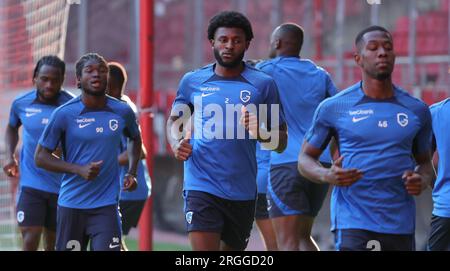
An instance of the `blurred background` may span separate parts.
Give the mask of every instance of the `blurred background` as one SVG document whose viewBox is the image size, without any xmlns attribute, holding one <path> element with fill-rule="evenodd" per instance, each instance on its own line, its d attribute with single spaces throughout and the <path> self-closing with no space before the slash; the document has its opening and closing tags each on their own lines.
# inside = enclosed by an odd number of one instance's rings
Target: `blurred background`
<svg viewBox="0 0 450 271">
<path fill-rule="evenodd" d="M 67 71 L 64 87 L 78 94 L 75 85 L 75 64 L 79 57 L 88 52 L 97 52 L 110 61 L 118 61 L 126 66 L 128 73 L 127 93 L 140 107 L 141 122 L 147 123 L 144 128 L 146 148 L 151 154 L 148 163 L 152 170 L 153 192 L 138 230 L 132 232 L 128 240 L 132 249 L 177 250 L 189 249 L 185 232 L 182 196 L 182 164 L 172 158 L 165 137 L 165 121 L 176 93 L 178 82 L 184 73 L 213 61 L 211 50 L 206 34 L 209 18 L 223 10 L 237 10 L 247 15 L 251 22 L 255 36 L 246 55 L 246 60 L 267 58 L 270 34 L 275 27 L 284 22 L 296 22 L 305 29 L 305 41 L 300 57 L 312 59 L 328 71 L 339 88 L 343 89 L 360 79 L 360 72 L 353 62 L 354 38 L 360 30 L 372 24 L 384 26 L 393 33 L 397 59 L 394 74 L 394 83 L 406 89 L 412 94 L 429 104 L 445 99 L 449 95 L 450 33 L 449 0 L 219 0 L 1 0 L 0 5 L 0 162 L 3 166 L 4 152 L 3 135 L 8 118 L 11 101 L 18 95 L 32 88 L 32 74 L 35 64 L 40 57 L 47 54 L 56 54 L 65 59 Z M 16 226 L 14 208 L 16 181 L 7 179 L 2 172 L 0 176 L 0 250 L 14 250 L 20 247 Z M 432 208 L 430 190 L 417 199 L 417 249 L 424 249 Z M 313 233 L 322 250 L 334 250 L 333 237 L 329 230 L 329 197 L 317 219 Z M 253 230 L 249 250 L 264 250 L 258 232 Z"/>
</svg>

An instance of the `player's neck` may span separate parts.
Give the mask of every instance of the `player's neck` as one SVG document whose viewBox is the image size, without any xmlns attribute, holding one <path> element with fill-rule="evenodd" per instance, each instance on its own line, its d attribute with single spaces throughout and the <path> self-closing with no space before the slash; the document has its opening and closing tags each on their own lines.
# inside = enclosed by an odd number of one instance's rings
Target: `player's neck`
<svg viewBox="0 0 450 271">
<path fill-rule="evenodd" d="M 367 96 L 374 99 L 386 99 L 392 97 L 394 94 L 394 89 L 391 78 L 388 78 L 384 80 L 380 80 L 368 77 L 369 76 L 364 76 L 362 83 L 362 89 L 366 96 Z"/>
<path fill-rule="evenodd" d="M 240 75 L 243 71 L 245 67 L 243 63 L 241 61 L 241 64 L 236 66 L 237 67 L 224 67 L 220 65 L 220 64 L 216 62 L 215 68 L 214 70 L 215 74 L 216 74 L 222 77 L 236 77 Z"/>
<path fill-rule="evenodd" d="M 81 99 L 84 105 L 89 108 L 103 108 L 106 106 L 106 102 L 107 100 L 106 95 L 97 96 L 93 95 L 83 92 L 81 96 Z"/>
</svg>

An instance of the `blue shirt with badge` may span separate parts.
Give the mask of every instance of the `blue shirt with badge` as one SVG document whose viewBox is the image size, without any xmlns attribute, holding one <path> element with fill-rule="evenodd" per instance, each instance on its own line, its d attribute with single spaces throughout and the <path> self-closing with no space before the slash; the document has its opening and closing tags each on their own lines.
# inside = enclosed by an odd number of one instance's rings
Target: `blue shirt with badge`
<svg viewBox="0 0 450 271">
<path fill-rule="evenodd" d="M 430 112 L 426 104 L 419 100 L 410 96 L 406 91 L 394 86 L 394 95 L 390 98 L 381 100 L 369 98 L 363 93 L 361 82 L 320 103 L 317 109 L 314 118 L 312 127 L 305 136 L 307 142 L 317 148 L 324 149 L 331 137 L 335 137 L 341 154 L 344 158 L 342 168 L 357 168 L 363 172 L 363 178 L 348 187 L 334 187 L 331 199 L 331 218 L 332 230 L 339 229 L 360 229 L 389 234 L 413 234 L 415 230 L 415 202 L 412 196 L 407 193 L 402 176 L 406 170 L 414 170 L 415 166 L 414 154 L 424 154 L 431 150 L 430 138 L 431 134 L 431 117 Z"/>
<path fill-rule="evenodd" d="M 45 129 L 39 141 L 40 145 L 51 150 L 55 149 L 57 145 L 61 142 L 65 162 L 84 165 L 97 161 L 103 161 L 98 176 L 94 179 L 89 181 L 76 174 L 64 173 L 62 179 L 62 183 L 58 201 L 58 205 L 69 208 L 84 209 L 89 209 L 101 207 L 118 203 L 120 187 L 119 173 L 120 169 L 117 158 L 120 152 L 121 138 L 123 134 L 131 138 L 139 137 L 139 131 L 135 116 L 132 110 L 127 104 L 108 96 L 106 106 L 101 109 L 92 109 L 85 107 L 80 96 L 73 99 L 53 112 L 48 125 Z"/>
<path fill-rule="evenodd" d="M 182 78 L 172 110 L 172 116 L 181 116 L 180 112 L 188 106 L 193 110 L 194 128 L 193 137 L 190 142 L 193 147 L 193 153 L 185 163 L 184 172 L 184 190 L 194 190 L 206 192 L 225 199 L 234 200 L 255 200 L 257 191 L 256 182 L 257 167 L 256 158 L 256 139 L 249 139 L 249 134 L 239 122 L 243 104 L 251 112 L 257 114 L 267 128 L 276 127 L 284 123 L 276 84 L 270 76 L 246 64 L 244 69 L 240 76 L 233 78 L 226 78 L 216 75 L 214 71 L 215 64 L 210 64 L 196 71 L 188 73 Z"/>
<path fill-rule="evenodd" d="M 151 181 L 146 164 L 145 159 L 141 159 L 138 164 L 136 180 L 138 184 L 136 189 L 133 191 L 121 191 L 120 196 L 120 201 L 137 201 L 146 200 L 151 194 Z M 128 96 L 123 95 L 121 99 L 129 105 L 133 111 L 135 115 L 138 113 L 136 105 L 132 102 Z M 121 187 L 123 187 L 124 176 L 128 171 L 128 165 L 124 165 L 126 166 L 121 166 L 121 172 L 120 176 L 121 183 Z M 127 140 L 126 136 L 122 136 L 121 148 L 121 152 L 128 150 L 127 149 Z"/>
<path fill-rule="evenodd" d="M 55 104 L 48 104 L 42 103 L 38 100 L 38 96 L 37 90 L 33 90 L 14 99 L 10 112 L 9 121 L 9 126 L 17 128 L 23 126 L 22 137 L 23 145 L 21 150 L 19 166 L 20 168 L 20 187 L 28 187 L 39 190 L 52 193 L 58 193 L 60 188 L 61 180 L 61 174 L 50 172 L 35 166 L 34 159 L 34 155 L 38 140 L 49 120 L 51 113 L 59 106 L 65 103 L 74 97 L 71 93 L 61 90 Z"/>
<path fill-rule="evenodd" d="M 433 213 L 436 216 L 450 218 L 450 173 L 448 169 L 449 162 L 450 137 L 449 139 L 448 133 L 450 130 L 450 123 L 449 119 L 450 113 L 450 101 L 447 97 L 445 100 L 435 104 L 430 107 L 432 118 L 432 129 L 436 143 L 437 151 L 439 155 L 438 170 L 438 174 L 434 186 L 432 194 L 434 204 Z"/>
<path fill-rule="evenodd" d="M 256 67 L 270 75 L 275 81 L 278 87 L 289 134 L 287 146 L 285 151 L 281 153 L 271 152 L 270 164 L 276 165 L 280 164 L 297 162 L 305 134 L 310 128 L 315 110 L 320 103 L 325 99 L 336 94 L 337 90 L 331 79 L 329 73 L 311 61 L 306 59 L 301 59 L 297 57 L 280 56 L 257 64 Z M 331 157 L 328 149 L 320 156 L 320 161 L 330 163 Z"/>
</svg>

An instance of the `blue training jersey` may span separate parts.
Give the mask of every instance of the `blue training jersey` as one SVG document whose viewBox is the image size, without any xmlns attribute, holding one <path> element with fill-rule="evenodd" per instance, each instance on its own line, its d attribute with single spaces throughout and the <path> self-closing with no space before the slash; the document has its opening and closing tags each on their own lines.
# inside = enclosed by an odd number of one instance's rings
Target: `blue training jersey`
<svg viewBox="0 0 450 271">
<path fill-rule="evenodd" d="M 226 78 L 215 75 L 213 63 L 201 69 L 186 74 L 181 81 L 172 110 L 172 116 L 179 116 L 181 109 L 187 106 L 193 108 L 194 129 L 193 138 L 190 142 L 194 148 L 192 154 L 185 163 L 184 172 L 184 189 L 207 192 L 222 198 L 233 200 L 255 200 L 257 191 L 256 182 L 257 167 L 256 158 L 256 140 L 250 139 L 248 133 L 239 122 L 241 115 L 241 108 L 244 104 L 250 111 L 254 110 L 267 127 L 275 127 L 284 123 L 276 85 L 272 78 L 266 74 L 246 64 L 244 69 L 240 76 L 233 78 Z M 272 111 L 278 109 L 278 116 L 270 116 Z"/>
<path fill-rule="evenodd" d="M 431 121 L 430 112 L 425 104 L 397 87 L 394 87 L 394 96 L 388 99 L 380 100 L 370 98 L 364 95 L 360 82 L 321 103 L 316 111 L 312 126 L 305 138 L 314 147 L 324 149 L 330 138 L 334 136 L 338 144 L 340 154 L 344 157 L 342 168 L 357 168 L 363 172 L 363 178 L 348 187 L 334 187 L 331 199 L 331 216 L 332 230 L 339 229 L 362 229 L 381 233 L 396 234 L 412 234 L 415 230 L 415 202 L 412 196 L 407 193 L 402 176 L 406 170 L 414 170 L 415 162 L 412 154 L 422 154 L 430 151 Z"/>
<path fill-rule="evenodd" d="M 62 183 L 58 201 L 58 205 L 69 208 L 90 209 L 117 204 L 120 189 L 118 156 L 120 152 L 121 136 L 124 134 L 131 138 L 139 137 L 139 130 L 134 113 L 127 104 L 108 96 L 106 106 L 101 109 L 92 109 L 85 107 L 80 96 L 73 99 L 53 112 L 48 125 L 45 129 L 39 141 L 40 145 L 51 150 L 55 149 L 57 145 L 61 142 L 65 161 L 72 164 L 85 165 L 97 161 L 103 161 L 99 174 L 95 179 L 89 181 L 76 174 L 64 173 L 62 179 Z"/>
<path fill-rule="evenodd" d="M 151 192 L 151 181 L 149 173 L 147 168 L 145 158 L 139 161 L 137 169 L 137 177 L 136 177 L 138 184 L 137 188 L 133 191 L 121 191 L 120 196 L 120 200 L 125 201 L 135 201 L 146 200 L 150 196 Z M 128 96 L 123 95 L 121 99 L 128 104 L 136 115 L 138 114 L 136 105 L 132 102 Z M 121 167 L 120 174 L 121 187 L 123 187 L 123 183 L 125 174 L 127 173 L 129 168 L 127 164 Z M 127 150 L 127 137 L 122 135 L 121 149 L 121 153 Z"/>
<path fill-rule="evenodd" d="M 256 148 L 257 170 L 257 188 L 258 194 L 266 194 L 267 190 L 268 180 L 270 172 L 270 163 L 271 151 L 263 148 L 260 143 L 257 143 Z"/>
<path fill-rule="evenodd" d="M 438 170 L 438 174 L 434 186 L 432 194 L 434 204 L 433 215 L 437 216 L 450 218 L 450 174 L 448 167 L 450 162 L 449 159 L 450 139 L 448 133 L 450 130 L 450 108 L 449 99 L 447 99 L 431 106 L 430 109 L 432 117 L 432 129 L 436 143 L 437 151 L 439 155 Z"/>
<path fill-rule="evenodd" d="M 281 56 L 257 64 L 256 67 L 269 74 L 276 82 L 279 92 L 284 114 L 288 128 L 289 137 L 286 150 L 282 153 L 272 152 L 270 163 L 274 165 L 280 164 L 297 162 L 299 153 L 306 133 L 311 125 L 315 109 L 325 99 L 336 94 L 337 90 L 328 73 L 323 68 L 316 66 L 311 60 L 304 60 L 297 57 L 289 57 Z M 330 163 L 331 157 L 328 149 L 320 156 L 320 161 Z"/>
<path fill-rule="evenodd" d="M 47 104 L 41 103 L 38 98 L 36 89 L 18 97 L 14 100 L 10 111 L 9 122 L 9 126 L 16 128 L 23 126 L 22 137 L 22 146 L 19 163 L 20 171 L 20 187 L 28 187 L 39 190 L 52 193 L 58 193 L 61 182 L 61 174 L 47 171 L 36 166 L 34 160 L 34 155 L 38 140 L 49 120 L 51 113 L 58 107 L 74 97 L 71 93 L 61 90 L 55 104 Z"/>
</svg>

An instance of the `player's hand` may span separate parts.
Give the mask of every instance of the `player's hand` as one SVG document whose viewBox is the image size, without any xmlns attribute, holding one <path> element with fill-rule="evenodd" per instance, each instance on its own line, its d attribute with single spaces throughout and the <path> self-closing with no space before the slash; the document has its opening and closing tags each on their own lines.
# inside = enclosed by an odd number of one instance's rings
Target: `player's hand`
<svg viewBox="0 0 450 271">
<path fill-rule="evenodd" d="M 363 177 L 363 173 L 359 170 L 354 168 L 348 169 L 343 169 L 342 166 L 342 162 L 344 158 L 343 156 L 340 156 L 333 164 L 330 169 L 329 169 L 324 181 L 328 183 L 333 184 L 337 186 L 349 186 L 351 185 Z"/>
<path fill-rule="evenodd" d="M 191 133 L 189 129 L 186 133 L 186 137 L 182 139 L 172 148 L 176 159 L 180 160 L 185 161 L 189 158 L 192 153 L 192 146 L 190 143 Z"/>
<path fill-rule="evenodd" d="M 248 131 L 252 139 L 257 139 L 258 133 L 258 120 L 256 115 L 248 111 L 245 106 L 241 106 L 241 113 L 240 124 Z"/>
<path fill-rule="evenodd" d="M 126 173 L 124 177 L 123 187 L 123 191 L 130 191 L 128 192 L 134 191 L 137 187 L 138 184 L 137 181 L 136 177 L 131 174 Z"/>
<path fill-rule="evenodd" d="M 8 176 L 11 177 L 18 177 L 18 173 L 19 171 L 18 167 L 18 163 L 16 159 L 12 159 L 14 160 L 10 160 L 3 168 L 4 173 Z"/>
<path fill-rule="evenodd" d="M 427 185 L 427 184 L 423 177 L 419 174 L 410 170 L 406 170 L 408 171 L 405 171 L 402 177 L 403 178 L 405 187 L 408 193 L 408 194 L 417 196 L 421 194 L 422 191 L 426 189 Z"/>
<path fill-rule="evenodd" d="M 103 162 L 104 161 L 95 161 L 97 162 L 92 162 L 86 165 L 82 166 L 78 174 L 79 175 L 85 179 L 88 180 L 92 180 L 97 177 L 100 171 L 101 166 Z"/>
</svg>

